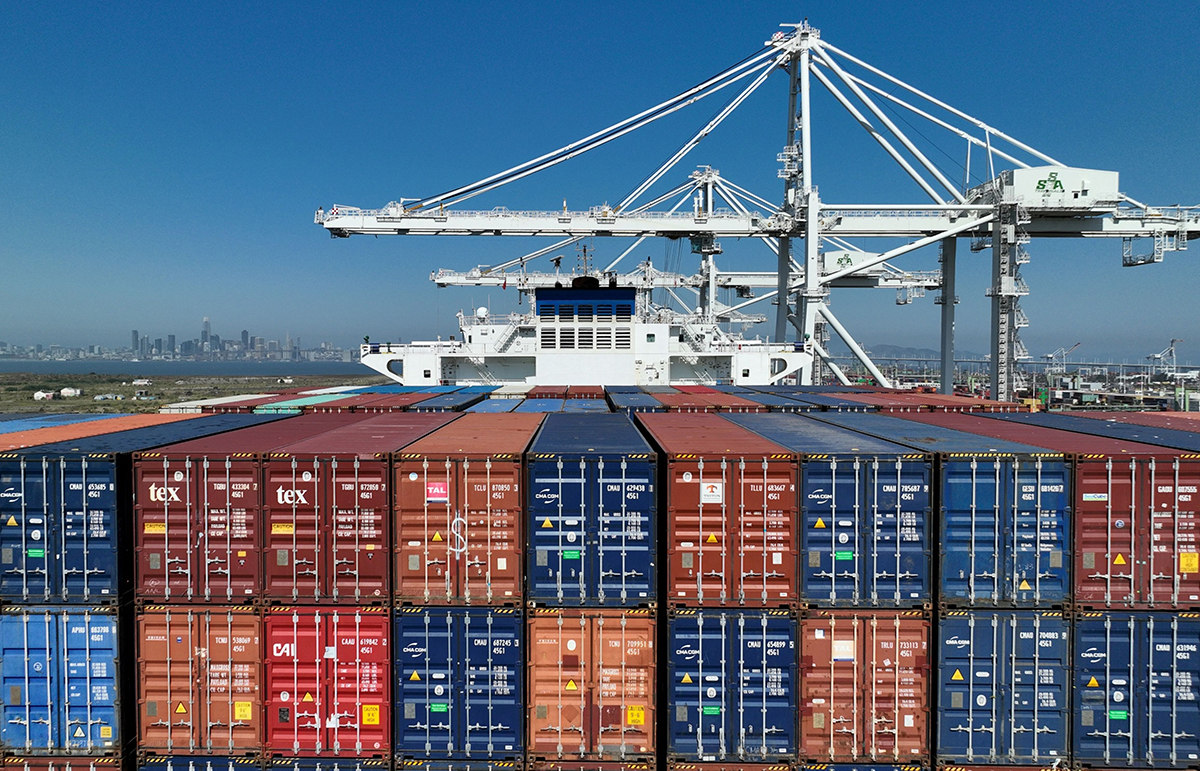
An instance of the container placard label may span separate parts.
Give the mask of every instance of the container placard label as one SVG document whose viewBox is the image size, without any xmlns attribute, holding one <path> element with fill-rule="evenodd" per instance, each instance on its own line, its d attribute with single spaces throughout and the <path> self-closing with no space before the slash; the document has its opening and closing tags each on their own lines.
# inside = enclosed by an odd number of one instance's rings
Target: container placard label
<svg viewBox="0 0 1200 771">
<path fill-rule="evenodd" d="M 854 560 L 854 551 L 836 551 L 834 554 L 834 559 L 839 561 L 844 560 Z"/>
<path fill-rule="evenodd" d="M 294 534 L 295 530 L 295 526 L 294 523 L 274 523 L 271 527 L 271 534 L 282 534 L 287 535 Z"/>
<path fill-rule="evenodd" d="M 1107 493 L 1083 493 L 1082 500 L 1086 502 L 1090 501 L 1101 502 L 1107 502 L 1109 497 Z"/>
<path fill-rule="evenodd" d="M 363 725 L 379 725 L 380 721 L 380 707 L 377 705 L 368 705 L 364 704 L 362 707 L 362 716 L 361 720 Z"/>
<path fill-rule="evenodd" d="M 855 657 L 855 644 L 854 640 L 832 640 L 832 659 L 835 661 L 854 661 Z"/>
<path fill-rule="evenodd" d="M 645 724 L 645 708 L 642 706 L 629 705 L 626 711 L 626 723 L 629 725 L 636 725 L 640 726 Z"/>
<path fill-rule="evenodd" d="M 430 703 L 430 711 L 438 713 L 445 713 L 449 711 L 449 707 L 448 703 Z"/>
<path fill-rule="evenodd" d="M 1195 573 L 1200 572 L 1200 554 L 1193 552 L 1185 552 L 1179 554 L 1179 573 Z"/>
<path fill-rule="evenodd" d="M 426 502 L 433 503 L 449 503 L 449 483 L 446 481 L 428 481 L 425 483 L 426 491 Z"/>
<path fill-rule="evenodd" d="M 249 721 L 253 719 L 253 709 L 252 702 L 246 701 L 239 701 L 234 703 L 234 719 L 240 721 Z"/>
<path fill-rule="evenodd" d="M 725 486 L 720 482 L 706 482 L 701 484 L 700 499 L 700 504 L 720 504 L 724 502 L 723 487 Z"/>
<path fill-rule="evenodd" d="M 581 558 L 581 550 L 563 550 L 562 555 L 563 559 L 570 560 L 577 560 Z"/>
<path fill-rule="evenodd" d="M 721 707 L 717 706 L 703 706 L 700 712 L 704 715 L 721 715 Z"/>
<path fill-rule="evenodd" d="M 165 534 L 167 531 L 167 527 L 165 522 L 146 522 L 143 529 L 146 534 Z"/>
<path fill-rule="evenodd" d="M 1128 710 L 1110 710 L 1108 714 L 1109 719 L 1114 720 L 1128 720 Z"/>
</svg>

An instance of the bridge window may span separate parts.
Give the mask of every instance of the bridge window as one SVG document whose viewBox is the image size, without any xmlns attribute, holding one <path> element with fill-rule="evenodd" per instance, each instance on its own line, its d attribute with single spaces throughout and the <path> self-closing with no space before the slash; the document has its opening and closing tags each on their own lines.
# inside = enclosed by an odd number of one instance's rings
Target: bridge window
<svg viewBox="0 0 1200 771">
<path fill-rule="evenodd" d="M 575 306 L 571 304 L 564 304 L 559 306 L 558 315 L 558 321 L 573 321 L 575 313 Z"/>
<path fill-rule="evenodd" d="M 631 330 L 627 327 L 617 328 L 615 336 L 617 349 L 631 349 Z"/>
<path fill-rule="evenodd" d="M 577 309 L 578 321 L 590 323 L 592 321 L 593 313 L 593 306 L 590 304 L 580 304 Z"/>
<path fill-rule="evenodd" d="M 547 328 L 545 327 L 541 329 L 541 348 L 546 349 L 554 349 L 556 346 L 555 330 L 552 328 Z"/>
<path fill-rule="evenodd" d="M 619 322 L 630 322 L 632 315 L 632 306 L 628 304 L 618 304 L 615 306 L 616 314 L 616 320 Z"/>
<path fill-rule="evenodd" d="M 612 330 L 608 328 L 597 328 L 595 331 L 595 349 L 611 349 L 613 344 Z"/>
</svg>

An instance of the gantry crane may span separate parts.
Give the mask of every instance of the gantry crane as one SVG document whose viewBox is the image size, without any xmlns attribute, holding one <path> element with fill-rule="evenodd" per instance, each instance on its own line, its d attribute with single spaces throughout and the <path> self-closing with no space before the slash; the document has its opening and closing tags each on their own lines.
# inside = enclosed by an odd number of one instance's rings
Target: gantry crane
<svg viewBox="0 0 1200 771">
<path fill-rule="evenodd" d="M 1050 353 L 1042 355 L 1047 362 L 1045 370 L 1046 374 L 1050 375 L 1058 373 L 1065 373 L 1067 357 L 1083 343 L 1078 342 L 1069 348 L 1061 347 Z"/>
<path fill-rule="evenodd" d="M 1159 374 L 1164 374 L 1172 378 L 1176 376 L 1177 372 L 1176 359 L 1176 343 L 1184 340 L 1172 338 L 1169 343 L 1168 347 L 1157 353 L 1147 356 L 1146 359 L 1151 362 L 1150 369 L 1151 376 L 1155 375 L 1156 363 Z"/>
<path fill-rule="evenodd" d="M 779 296 L 773 336 L 783 343 L 789 323 L 806 346 L 844 380 L 825 347 L 828 326 L 882 385 L 888 381 L 833 313 L 828 300 L 833 287 L 894 287 L 902 294 L 940 288 L 942 389 L 952 393 L 957 242 L 966 237 L 973 251 L 991 251 L 991 392 L 994 399 L 1008 399 L 1023 382 L 1017 363 L 1030 357 L 1018 334 L 1028 322 L 1018 302 L 1029 290 L 1020 274 L 1032 238 L 1121 238 L 1124 265 L 1160 262 L 1166 252 L 1186 249 L 1189 240 L 1200 235 L 1200 208 L 1147 206 L 1119 191 L 1118 172 L 1071 167 L 823 40 L 818 30 L 806 22 L 786 25 L 750 57 L 663 102 L 569 145 L 475 182 L 418 200 L 408 199 L 371 210 L 339 205 L 317 211 L 316 221 L 335 237 L 355 235 L 487 235 L 540 236 L 558 239 L 548 247 L 500 264 L 465 272 L 446 271 L 433 276 L 441 284 L 482 284 L 507 281 L 514 269 L 527 278 L 526 263 L 588 237 L 635 239 L 605 270 L 617 281 L 616 265 L 648 237 L 687 238 L 701 259 L 700 274 L 686 279 L 700 298 L 696 313 L 708 319 L 733 320 L 743 307 Z M 737 83 L 742 89 L 671 157 L 617 204 L 547 211 L 473 210 L 455 208 L 472 198 L 595 149 Z M 786 140 L 776 159 L 784 189 L 778 203 L 721 177 L 712 167 L 702 167 L 681 184 L 639 205 L 638 201 L 775 72 L 789 78 Z M 810 99 L 817 85 L 828 91 L 929 199 L 929 203 L 833 203 L 822 201 L 817 184 Z M 967 174 L 973 149 L 989 181 L 971 188 L 954 184 L 909 138 L 882 108 L 886 106 L 944 130 L 965 144 Z M 760 238 L 778 257 L 774 273 L 723 273 L 716 266 L 720 238 Z M 891 261 L 935 243 L 940 246 L 941 272 L 920 274 L 899 269 Z M 850 245 L 848 239 L 908 239 L 902 246 L 871 251 Z M 735 285 L 744 301 L 727 307 L 716 304 L 715 287 Z M 641 272 L 638 279 L 678 287 L 681 276 Z M 1136 239 L 1153 239 L 1152 253 L 1134 255 Z M 800 370 L 801 383 L 813 382 L 812 364 Z"/>
</svg>

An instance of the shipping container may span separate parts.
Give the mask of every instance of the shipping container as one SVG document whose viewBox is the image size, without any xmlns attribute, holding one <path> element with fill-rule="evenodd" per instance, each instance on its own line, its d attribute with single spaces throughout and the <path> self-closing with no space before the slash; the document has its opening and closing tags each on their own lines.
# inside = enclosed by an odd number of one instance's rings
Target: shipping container
<svg viewBox="0 0 1200 771">
<path fill-rule="evenodd" d="M 1170 429 L 1191 432 L 1200 431 L 1200 412 L 1155 412 L 1137 411 L 1103 412 L 1087 410 L 1071 413 L 1071 415 L 1110 422 L 1135 424 L 1149 427 Z"/>
<path fill-rule="evenodd" d="M 2 767 L 7 771 L 121 771 L 121 758 L 116 757 L 48 756 L 11 756 L 2 758 Z"/>
<path fill-rule="evenodd" d="M 567 388 L 565 398 L 570 399 L 603 400 L 605 396 L 604 387 L 600 386 L 572 385 Z"/>
<path fill-rule="evenodd" d="M 665 408 L 669 412 L 694 413 L 717 412 L 718 406 L 705 399 L 703 394 L 676 392 L 674 393 L 655 393 L 654 396 Z"/>
<path fill-rule="evenodd" d="M 0 599 L 17 602 L 114 604 L 129 592 L 132 569 L 121 564 L 131 558 L 124 548 L 131 515 L 131 453 L 167 443 L 279 419 L 275 417 L 193 415 L 193 419 L 0 453 Z"/>
<path fill-rule="evenodd" d="M 528 569 L 527 599 L 540 605 L 633 606 L 649 604 L 657 600 L 656 454 L 626 414 L 585 415 L 550 414 L 545 419 L 528 452 L 527 515 Z"/>
<path fill-rule="evenodd" d="M 1200 655 L 1200 614 L 1084 612 L 1076 619 L 1074 666 L 1074 759 L 1077 764 L 1090 767 L 1200 768 Z"/>
<path fill-rule="evenodd" d="M 402 604 L 457 604 L 520 605 L 523 588 L 523 503 L 522 454 L 542 421 L 542 415 L 470 414 L 396 453 L 394 467 L 395 599 Z"/>
<path fill-rule="evenodd" d="M 391 751 L 391 667 L 389 610 L 381 607 L 343 608 L 273 607 L 264 611 L 265 751 L 270 756 L 368 757 L 387 758 Z"/>
<path fill-rule="evenodd" d="M 353 411 L 370 413 L 400 411 L 431 398 L 431 394 L 405 393 L 398 394 L 371 394 L 374 400 L 352 407 Z"/>
<path fill-rule="evenodd" d="M 452 391 L 438 395 L 425 400 L 418 402 L 407 408 L 412 411 L 421 412 L 441 412 L 446 411 L 459 412 L 485 399 L 487 395 L 479 393 L 457 393 Z"/>
<path fill-rule="evenodd" d="M 812 612 L 800 622 L 801 695 L 800 700 L 800 758 L 833 763 L 856 762 L 928 763 L 930 756 L 929 733 L 930 729 L 931 679 L 928 645 L 930 621 L 922 611 L 877 612 L 821 610 Z"/>
<path fill-rule="evenodd" d="M 847 395 L 837 394 L 825 394 L 802 392 L 793 392 L 780 394 L 817 408 L 824 412 L 853 412 L 874 413 L 878 411 L 878 405 L 869 404 L 846 398 Z"/>
<path fill-rule="evenodd" d="M 797 622 L 788 610 L 733 611 L 679 608 L 669 617 L 669 640 L 667 710 L 669 733 L 668 758 L 681 761 L 728 762 L 736 760 L 761 763 L 787 761 L 796 758 L 797 744 L 796 716 L 799 690 Z"/>
<path fill-rule="evenodd" d="M 526 765 L 521 761 L 508 761 L 500 760 L 482 761 L 460 760 L 398 759 L 393 766 L 398 771 L 525 771 Z M 654 771 L 646 768 L 638 771 Z"/>
<path fill-rule="evenodd" d="M 262 623 L 256 609 L 199 605 L 146 606 L 137 614 L 138 710 L 138 751 L 147 755 L 258 756 L 262 749 Z"/>
<path fill-rule="evenodd" d="M 392 765 L 387 759 L 369 758 L 346 758 L 332 757 L 310 758 L 299 757 L 295 758 L 280 758 L 270 758 L 262 771 L 390 771 Z M 197 771 L 208 771 L 205 769 L 197 769 Z M 217 768 L 212 771 L 222 771 Z"/>
<path fill-rule="evenodd" d="M 523 760 L 524 737 L 524 624 L 520 608 L 403 607 L 396 610 L 393 639 L 394 654 L 395 752 L 397 757 L 473 760 Z"/>
<path fill-rule="evenodd" d="M 42 428 L 47 428 L 113 419 L 122 416 L 110 414 L 47 414 L 41 415 L 13 414 L 3 416 L 0 420 L 0 434 L 5 434 Z"/>
<path fill-rule="evenodd" d="M 567 398 L 568 392 L 568 386 L 548 385 L 539 385 L 530 389 L 526 395 L 526 399 L 557 399 L 561 400 Z"/>
<path fill-rule="evenodd" d="M 817 606 L 919 607 L 931 603 L 930 521 L 931 517 L 932 458 L 910 448 L 795 415 L 771 414 L 767 415 L 727 415 L 727 419 L 797 453 L 800 462 L 801 552 L 801 595 L 804 602 Z"/>
<path fill-rule="evenodd" d="M 622 761 L 541 761 L 528 764 L 529 771 L 655 771 L 656 767 L 653 763 Z M 779 771 L 788 771 L 786 768 Z"/>
<path fill-rule="evenodd" d="M 261 455 L 282 446 L 366 419 L 367 415 L 348 413 L 322 413 L 289 418 L 280 422 L 171 445 L 134 455 L 135 522 L 137 575 L 135 592 L 138 598 L 153 602 L 202 600 L 232 603 L 254 602 L 263 596 L 262 554 L 263 546 Z"/>
<path fill-rule="evenodd" d="M 603 387 L 606 395 L 618 394 L 622 393 L 629 394 L 645 393 L 641 387 L 634 385 L 609 385 Z"/>
<path fill-rule="evenodd" d="M 772 412 L 784 412 L 795 413 L 815 411 L 819 411 L 820 407 L 777 394 L 759 393 L 738 394 L 743 398 L 752 401 L 765 407 Z"/>
<path fill-rule="evenodd" d="M 505 413 L 513 411 L 516 406 L 521 403 L 519 400 L 506 398 L 501 399 L 493 398 L 489 398 L 467 408 L 466 412 L 473 413 L 477 412 L 492 413 Z"/>
<path fill-rule="evenodd" d="M 924 771 L 923 767 L 916 765 L 893 765 L 866 763 L 833 764 L 825 763 L 801 763 L 796 766 L 796 771 Z M 942 767 L 947 771 L 988 771 L 982 767 L 974 769 L 962 767 L 952 767 L 948 768 Z M 1018 769 L 1007 766 L 1004 771 L 1056 771 L 1051 768 Z"/>
<path fill-rule="evenodd" d="M 562 412 L 566 399 L 538 398 L 526 398 L 512 410 L 517 413 L 551 413 Z"/>
<path fill-rule="evenodd" d="M 671 761 L 667 767 L 672 771 L 794 771 L 794 766 L 789 763 L 744 763 L 735 761 L 720 762 L 697 763 L 678 761 Z M 911 771 L 921 771 L 914 767 Z M 837 767 L 832 767 L 835 771 Z"/>
<path fill-rule="evenodd" d="M 944 611 L 938 623 L 938 684 L 937 753 L 939 761 L 997 765 L 1066 764 L 1070 758 L 1069 690 L 1071 679 L 1070 625 L 1062 613 L 1049 611 L 971 611 Z"/>
<path fill-rule="evenodd" d="M 935 505 L 939 512 L 940 581 L 939 600 L 945 605 L 961 607 L 1064 607 L 1070 600 L 1069 570 L 1073 544 L 1070 523 L 1070 470 L 1061 452 L 878 414 L 821 413 L 817 419 L 933 454 L 936 459 L 939 487 L 935 492 Z"/>
<path fill-rule="evenodd" d="M 141 758 L 135 767 L 140 771 L 262 771 L 260 758 L 255 757 L 239 757 L 199 756 L 191 757 L 182 755 L 175 756 L 149 755 Z"/>
<path fill-rule="evenodd" d="M 546 609 L 529 610 L 527 642 L 528 655 L 526 708 L 527 758 L 530 762 L 578 760 L 653 760 L 656 752 L 656 696 L 658 672 L 655 613 L 648 609 Z"/>
<path fill-rule="evenodd" d="M 1066 454 L 1071 458 L 1074 517 L 1074 602 L 1077 607 L 1100 609 L 1116 607 L 1154 609 L 1186 609 L 1200 607 L 1200 557 L 1195 535 L 1200 512 L 1200 500 L 1190 492 L 1200 487 L 1200 457 L 1151 445 L 970 415 L 932 415 L 916 416 L 923 422 L 1041 446 Z"/>
<path fill-rule="evenodd" d="M 51 444 L 81 440 L 85 438 L 138 429 L 165 425 L 198 418 L 199 414 L 139 414 L 114 417 L 110 419 L 37 428 L 16 432 L 0 434 L 0 452 L 17 450 Z"/>
<path fill-rule="evenodd" d="M 640 413 L 636 418 L 666 454 L 665 497 L 667 527 L 667 598 L 672 605 L 763 607 L 793 606 L 800 601 L 797 557 L 800 549 L 796 488 L 796 464 L 792 452 L 718 416 L 702 414 Z"/>
<path fill-rule="evenodd" d="M 1077 432 L 1127 441 L 1137 442 L 1187 451 L 1200 454 L 1200 434 L 1193 431 L 1152 426 L 1124 422 L 1095 420 L 1070 414 L 1043 413 L 998 413 L 988 414 L 989 418 L 1027 425 L 1039 426 Z M 0 436 L 0 442 L 6 437 Z"/>
<path fill-rule="evenodd" d="M 639 392 L 634 393 L 622 392 L 612 392 L 608 394 L 608 400 L 615 411 L 623 411 L 628 413 L 639 412 L 664 412 L 665 408 L 661 402 L 652 395 Z"/>
<path fill-rule="evenodd" d="M 0 702 L 0 748 L 5 754 L 44 755 L 118 755 L 122 749 L 120 658 L 118 644 L 118 618 L 115 610 L 74 605 L 68 607 L 28 606 L 20 608 L 9 606 L 0 611 L 0 686 L 5 697 Z"/>
<path fill-rule="evenodd" d="M 568 413 L 607 413 L 611 411 L 607 402 L 602 399 L 574 398 L 569 398 L 564 401 L 562 411 Z"/>
</svg>

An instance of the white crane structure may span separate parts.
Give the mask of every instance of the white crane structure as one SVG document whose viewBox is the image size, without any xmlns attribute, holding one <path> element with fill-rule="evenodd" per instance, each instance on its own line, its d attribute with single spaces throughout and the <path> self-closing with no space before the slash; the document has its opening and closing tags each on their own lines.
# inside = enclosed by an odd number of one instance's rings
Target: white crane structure
<svg viewBox="0 0 1200 771">
<path fill-rule="evenodd" d="M 1150 373 L 1152 377 L 1155 373 L 1156 368 L 1159 374 L 1163 374 L 1173 378 L 1177 376 L 1176 349 L 1176 343 L 1183 342 L 1183 339 L 1170 339 L 1168 347 L 1159 352 L 1146 357 L 1150 364 Z"/>
<path fill-rule="evenodd" d="M 527 273 L 527 262 L 584 239 L 601 236 L 634 240 L 599 275 L 612 282 L 694 290 L 698 299 L 694 316 L 710 322 L 752 322 L 763 318 L 742 314 L 744 308 L 777 297 L 774 342 L 784 343 L 791 324 L 798 340 L 814 357 L 797 368 L 800 382 L 808 384 L 821 364 L 847 383 L 826 347 L 830 328 L 881 385 L 889 382 L 829 307 L 830 290 L 843 287 L 895 287 L 901 303 L 930 289 L 940 289 L 942 389 L 953 391 L 956 243 L 963 237 L 974 251 L 991 251 L 991 396 L 1008 400 L 1023 383 L 1018 362 L 1030 358 L 1018 334 L 1028 323 L 1018 301 L 1029 291 L 1020 274 L 1031 238 L 1121 238 L 1124 265 L 1152 264 L 1200 235 L 1200 208 L 1147 206 L 1119 192 L 1117 172 L 1071 167 L 826 41 L 806 22 L 785 25 L 753 55 L 663 102 L 561 148 L 482 179 L 433 196 L 367 209 L 339 205 L 317 211 L 316 219 L 334 238 L 355 235 L 468 235 L 539 236 L 555 239 L 551 245 L 507 262 L 462 272 L 443 271 L 432 276 L 440 285 L 554 284 L 553 274 Z M 619 203 L 571 210 L 513 211 L 503 208 L 481 211 L 461 208 L 469 199 L 576 157 L 721 91 L 733 95 L 719 112 Z M 774 73 L 789 79 L 785 141 L 776 159 L 783 190 L 779 198 L 751 192 L 704 165 L 672 189 L 649 198 L 651 190 Z M 822 201 L 817 183 L 819 148 L 813 144 L 811 97 L 817 88 L 825 89 L 929 200 L 921 203 L 843 203 Z M 616 273 L 618 264 L 647 238 L 688 239 L 701 260 L 700 273 L 686 277 L 643 268 L 625 276 Z M 943 131 L 965 148 L 967 177 L 958 185 L 921 151 L 888 113 Z M 715 266 L 721 238 L 760 238 L 777 256 L 776 272 L 724 272 Z M 895 266 L 897 258 L 936 243 L 940 248 L 941 271 L 913 272 Z M 736 287 L 739 300 L 730 306 L 717 302 L 717 287 Z M 873 251 L 851 245 L 847 239 L 889 239 L 886 246 Z M 969 188 L 973 152 L 988 182 Z M 1152 239 L 1152 252 L 1135 256 L 1135 240 Z"/>
<path fill-rule="evenodd" d="M 1067 357 L 1075 350 L 1081 346 L 1082 342 L 1078 342 L 1069 348 L 1061 347 L 1050 353 L 1042 355 L 1046 362 L 1045 372 L 1048 376 L 1055 374 L 1065 374 Z"/>
</svg>

